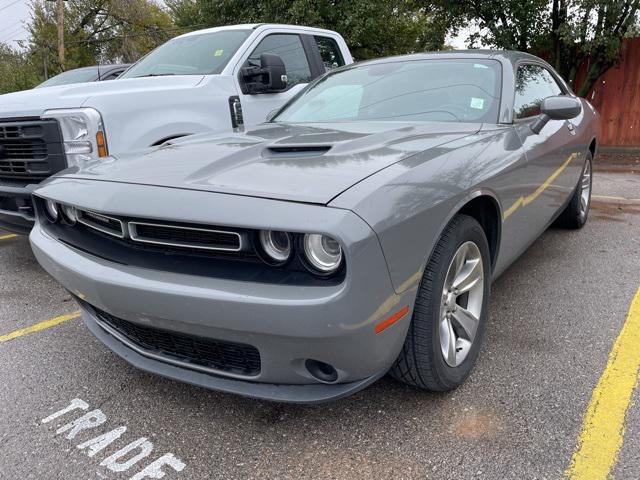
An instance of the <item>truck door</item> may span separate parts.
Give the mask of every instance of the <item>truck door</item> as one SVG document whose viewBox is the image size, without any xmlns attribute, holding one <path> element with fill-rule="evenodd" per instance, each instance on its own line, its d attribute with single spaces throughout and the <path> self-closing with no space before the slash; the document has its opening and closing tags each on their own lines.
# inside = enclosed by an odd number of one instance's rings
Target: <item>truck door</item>
<svg viewBox="0 0 640 480">
<path fill-rule="evenodd" d="M 287 90 L 275 93 L 262 93 L 250 94 L 244 88 L 241 80 L 242 68 L 237 74 L 237 80 L 240 85 L 238 89 L 245 128 L 264 122 L 268 114 L 272 111 L 279 108 L 311 81 L 324 73 L 327 65 L 344 63 L 341 56 L 334 58 L 329 45 L 324 47 L 325 53 L 321 52 L 315 37 L 293 33 L 272 33 L 265 36 L 251 52 L 241 66 L 260 66 L 260 56 L 265 53 L 278 55 L 283 61 L 286 69 L 287 81 Z M 333 40 L 327 36 L 321 39 Z M 323 40 L 323 44 L 328 43 Z"/>
</svg>

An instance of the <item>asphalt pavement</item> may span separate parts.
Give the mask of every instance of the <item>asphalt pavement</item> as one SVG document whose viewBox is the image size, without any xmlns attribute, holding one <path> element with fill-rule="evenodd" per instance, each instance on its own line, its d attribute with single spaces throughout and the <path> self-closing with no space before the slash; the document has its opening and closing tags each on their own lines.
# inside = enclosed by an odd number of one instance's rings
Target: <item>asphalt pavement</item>
<svg viewBox="0 0 640 480">
<path fill-rule="evenodd" d="M 480 359 L 470 379 L 456 391 L 445 394 L 422 393 L 386 377 L 360 393 L 337 402 L 311 406 L 273 404 L 210 391 L 158 377 L 133 368 L 95 340 L 78 318 L 0 343 L 0 479 L 148 479 L 164 470 L 166 479 L 237 479 L 244 478 L 313 479 L 408 478 L 459 479 L 559 479 L 570 464 L 587 406 L 640 283 L 640 173 L 621 170 L 596 171 L 591 219 L 582 231 L 549 230 L 493 285 L 490 318 Z M 0 239 L 0 336 L 78 309 L 67 293 L 39 268 L 24 237 Z M 618 479 L 640 479 L 640 404 L 637 390 L 626 418 L 624 443 L 612 474 Z M 90 444 L 90 439 L 109 433 Z"/>
</svg>

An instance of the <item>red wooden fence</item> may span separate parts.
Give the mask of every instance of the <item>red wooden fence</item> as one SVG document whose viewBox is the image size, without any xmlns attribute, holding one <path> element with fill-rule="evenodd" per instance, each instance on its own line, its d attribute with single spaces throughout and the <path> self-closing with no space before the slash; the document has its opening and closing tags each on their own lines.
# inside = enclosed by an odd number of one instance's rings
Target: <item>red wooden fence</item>
<svg viewBox="0 0 640 480">
<path fill-rule="evenodd" d="M 620 62 L 600 77 L 587 97 L 601 115 L 600 123 L 599 146 L 606 147 L 640 148 L 640 37 L 626 40 Z M 578 76 L 576 84 L 578 85 L 585 72 L 587 65 L 585 65 Z"/>
</svg>

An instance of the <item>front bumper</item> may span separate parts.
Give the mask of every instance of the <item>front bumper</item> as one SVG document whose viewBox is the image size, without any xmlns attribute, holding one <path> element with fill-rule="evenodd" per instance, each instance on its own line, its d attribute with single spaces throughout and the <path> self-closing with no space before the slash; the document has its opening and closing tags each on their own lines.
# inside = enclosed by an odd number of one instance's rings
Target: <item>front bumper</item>
<svg viewBox="0 0 640 480">
<path fill-rule="evenodd" d="M 28 185 L 23 187 L 11 186 L 0 183 L 0 228 L 15 233 L 27 236 L 33 227 L 35 219 L 33 206 L 31 196 L 32 190 L 38 185 Z"/>
<path fill-rule="evenodd" d="M 339 285 L 308 287 L 253 283 L 157 271 L 116 264 L 73 249 L 53 238 L 36 225 L 31 234 L 31 243 L 36 256 L 45 269 L 70 291 L 91 306 L 132 323 L 169 331 L 224 341 L 248 344 L 258 349 L 261 360 L 260 374 L 249 378 L 224 372 L 204 373 L 153 357 L 116 338 L 103 327 L 91 307 L 83 309 L 83 318 L 89 328 L 105 345 L 137 367 L 168 377 L 214 389 L 270 400 L 307 403 L 331 400 L 355 392 L 384 375 L 397 356 L 404 342 L 410 315 L 378 334 L 374 330 L 376 325 L 405 306 L 413 307 L 415 290 L 397 295 L 393 289 L 381 249 L 374 233 L 357 217 L 349 212 L 314 206 L 289 204 L 286 208 L 298 208 L 300 214 L 287 217 L 309 219 L 315 208 L 350 220 L 341 223 L 342 235 L 357 237 L 357 254 L 349 257 L 346 280 Z M 338 371 L 336 383 L 326 384 L 314 378 L 304 366 L 307 359 L 328 363 Z M 243 200 L 256 202 L 256 218 L 260 218 L 260 200 Z"/>
<path fill-rule="evenodd" d="M 297 385 L 275 384 L 252 382 L 206 374 L 198 371 L 179 367 L 168 363 L 155 360 L 144 355 L 107 333 L 89 310 L 83 308 L 82 315 L 83 321 L 87 327 L 102 343 L 129 363 L 142 370 L 175 380 L 211 389 L 264 400 L 289 403 L 319 403 L 338 399 L 354 393 L 366 387 L 384 375 L 385 371 L 381 371 L 373 376 L 349 383 L 331 384 L 313 384 Z"/>
</svg>

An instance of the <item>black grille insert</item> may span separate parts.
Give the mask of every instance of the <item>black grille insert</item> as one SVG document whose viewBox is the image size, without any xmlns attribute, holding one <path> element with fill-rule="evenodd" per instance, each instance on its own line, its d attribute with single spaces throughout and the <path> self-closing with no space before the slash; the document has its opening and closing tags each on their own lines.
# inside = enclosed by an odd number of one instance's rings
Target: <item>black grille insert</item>
<svg viewBox="0 0 640 480">
<path fill-rule="evenodd" d="M 55 120 L 30 120 L 0 121 L 0 177 L 7 179 L 19 178 L 39 181 L 65 168 L 66 164 L 59 127 Z"/>
<path fill-rule="evenodd" d="M 202 249 L 209 250 L 234 251 L 236 252 L 241 250 L 242 246 L 240 233 L 211 229 L 135 222 L 130 222 L 129 227 L 130 235 L 132 240 L 138 242 L 179 247 Z"/>
<path fill-rule="evenodd" d="M 107 234 L 122 238 L 124 237 L 124 229 L 123 222 L 118 219 L 93 212 L 84 210 L 77 210 L 77 217 L 79 222 L 89 227 Z"/>
<path fill-rule="evenodd" d="M 261 362 L 258 350 L 253 346 L 189 335 L 135 324 L 113 316 L 101 310 L 91 307 L 101 321 L 114 329 L 133 343 L 150 353 L 185 363 L 219 371 L 245 376 L 255 376 L 259 374 L 261 369 Z"/>
</svg>

